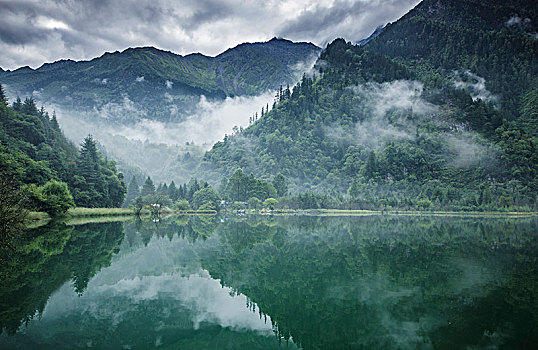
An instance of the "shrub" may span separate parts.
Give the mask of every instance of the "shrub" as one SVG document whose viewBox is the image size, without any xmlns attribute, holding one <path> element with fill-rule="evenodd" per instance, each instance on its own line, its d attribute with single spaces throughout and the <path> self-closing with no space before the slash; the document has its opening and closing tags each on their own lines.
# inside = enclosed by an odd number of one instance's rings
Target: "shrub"
<svg viewBox="0 0 538 350">
<path fill-rule="evenodd" d="M 193 196 L 192 205 L 194 209 L 199 209 L 202 205 L 207 204 L 214 210 L 218 211 L 221 199 L 217 192 L 213 188 L 209 187 L 205 187 L 195 192 Z"/>
<path fill-rule="evenodd" d="M 278 202 L 279 201 L 274 198 L 267 198 L 263 203 L 263 207 L 266 208 L 271 209 L 269 210 L 274 210 L 274 209 Z"/>
<path fill-rule="evenodd" d="M 190 205 L 188 201 L 184 199 L 180 199 L 182 200 L 178 200 L 174 205 L 176 209 L 181 210 L 189 210 L 191 209 Z"/>
<path fill-rule="evenodd" d="M 64 214 L 70 207 L 74 207 L 74 201 L 66 183 L 54 180 L 50 180 L 45 185 L 41 186 L 30 185 L 28 188 L 28 192 L 31 208 L 37 211 L 43 211 L 52 216 L 58 216 Z"/>
</svg>

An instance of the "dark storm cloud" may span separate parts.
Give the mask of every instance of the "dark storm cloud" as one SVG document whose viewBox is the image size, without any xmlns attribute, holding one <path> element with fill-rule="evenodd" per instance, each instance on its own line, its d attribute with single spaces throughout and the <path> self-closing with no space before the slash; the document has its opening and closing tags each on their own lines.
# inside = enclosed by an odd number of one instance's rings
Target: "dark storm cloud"
<svg viewBox="0 0 538 350">
<path fill-rule="evenodd" d="M 355 1 L 333 0 L 275 0 L 255 1 L 233 0 L 138 0 L 95 0 L 91 1 L 63 0 L 0 1 L 0 66 L 11 69 L 25 65 L 36 67 L 44 63 L 64 58 L 81 59 L 90 59 L 109 51 L 114 51 L 136 46 L 153 46 L 182 54 L 194 52 L 215 55 L 242 42 L 264 41 L 278 35 L 293 40 L 310 41 L 319 45 L 340 36 L 354 41 L 369 35 L 377 25 L 395 20 L 416 4 L 419 0 L 359 0 Z"/>
<path fill-rule="evenodd" d="M 312 37 L 322 42 L 326 42 L 338 37 L 344 37 L 349 40 L 356 41 L 365 37 L 365 28 L 374 28 L 379 25 L 383 25 L 400 17 L 420 1 L 414 0 L 375 0 L 349 1 L 337 0 L 329 6 L 318 4 L 312 8 L 301 13 L 295 18 L 286 23 L 280 30 L 279 35 L 286 37 L 295 37 L 299 38 Z"/>
</svg>

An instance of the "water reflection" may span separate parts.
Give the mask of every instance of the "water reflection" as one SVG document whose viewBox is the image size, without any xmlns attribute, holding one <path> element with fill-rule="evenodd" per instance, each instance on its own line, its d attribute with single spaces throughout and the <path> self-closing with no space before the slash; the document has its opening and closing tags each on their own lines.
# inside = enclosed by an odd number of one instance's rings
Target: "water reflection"
<svg viewBox="0 0 538 350">
<path fill-rule="evenodd" d="M 0 348 L 64 348 L 84 346 L 100 348 L 146 348 L 158 346 L 193 348 L 273 349 L 279 347 L 312 349 L 393 348 L 526 348 L 538 343 L 538 221 L 534 219 L 510 219 L 383 217 L 329 218 L 319 217 L 277 217 L 221 218 L 207 216 L 175 218 L 163 222 L 92 224 L 73 227 L 57 224 L 29 232 L 17 241 L 17 256 L 3 265 L 0 291 L 1 325 L 6 331 L 0 338 Z M 30 320 L 37 312 L 39 319 Z"/>
</svg>

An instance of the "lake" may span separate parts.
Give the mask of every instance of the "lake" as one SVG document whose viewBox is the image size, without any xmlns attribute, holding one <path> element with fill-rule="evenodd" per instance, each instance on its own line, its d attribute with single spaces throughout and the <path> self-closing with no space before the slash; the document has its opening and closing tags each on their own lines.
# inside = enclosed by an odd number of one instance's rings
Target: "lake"
<svg viewBox="0 0 538 350">
<path fill-rule="evenodd" d="M 69 348 L 150 349 L 488 349 L 510 349 L 533 348 L 538 344 L 538 218 L 503 218 L 392 216 L 375 215 L 349 217 L 292 216 L 245 216 L 241 217 L 185 216 L 154 222 L 125 222 L 93 223 L 71 226 L 58 222 L 27 231 L 14 242 L 16 252 L 2 258 L 0 290 L 0 349 L 58 349 Z"/>
</svg>

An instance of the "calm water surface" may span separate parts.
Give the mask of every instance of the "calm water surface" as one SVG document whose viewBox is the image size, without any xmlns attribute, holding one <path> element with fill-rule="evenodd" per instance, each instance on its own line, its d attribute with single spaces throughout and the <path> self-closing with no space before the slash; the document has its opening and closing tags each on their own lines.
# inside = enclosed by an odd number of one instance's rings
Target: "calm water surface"
<svg viewBox="0 0 538 350">
<path fill-rule="evenodd" d="M 16 241 L 16 253 L 3 258 L 0 273 L 0 349 L 110 348 L 114 349 L 436 349 L 533 349 L 538 343 L 538 219 L 393 217 L 253 217 L 236 218 L 204 217 L 180 217 L 156 223 L 110 223 L 70 226 L 60 223 L 29 231 Z"/>
</svg>

